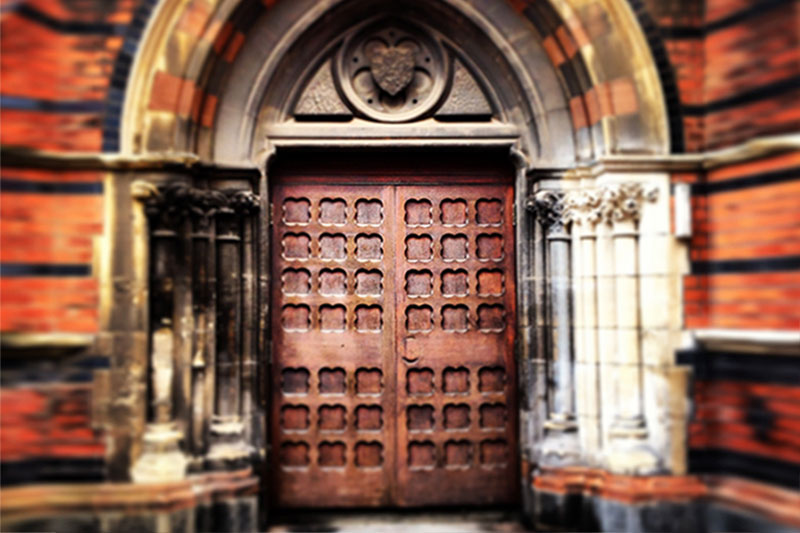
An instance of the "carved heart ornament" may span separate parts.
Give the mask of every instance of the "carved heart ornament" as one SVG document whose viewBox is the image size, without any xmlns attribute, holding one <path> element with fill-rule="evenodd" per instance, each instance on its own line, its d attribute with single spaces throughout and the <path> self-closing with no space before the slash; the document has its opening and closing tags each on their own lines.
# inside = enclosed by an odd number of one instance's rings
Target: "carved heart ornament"
<svg viewBox="0 0 800 533">
<path fill-rule="evenodd" d="M 369 58 L 372 77 L 378 86 L 390 95 L 394 96 L 404 89 L 413 80 L 415 63 L 413 49 L 409 47 L 389 47 L 381 46 L 372 50 Z"/>
</svg>

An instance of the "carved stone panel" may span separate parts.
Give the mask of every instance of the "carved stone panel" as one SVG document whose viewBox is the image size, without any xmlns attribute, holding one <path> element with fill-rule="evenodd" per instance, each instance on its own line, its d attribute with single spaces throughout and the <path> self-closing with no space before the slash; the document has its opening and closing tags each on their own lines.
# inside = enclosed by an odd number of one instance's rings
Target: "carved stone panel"
<svg viewBox="0 0 800 533">
<path fill-rule="evenodd" d="M 443 44 L 444 40 L 433 30 L 396 18 L 379 18 L 344 35 L 341 44 L 328 47 L 332 51 L 329 56 L 320 58 L 316 71 L 304 81 L 293 109 L 295 120 L 346 121 L 354 117 L 377 122 L 410 122 L 432 117 L 446 121 L 484 121 L 492 117 L 494 107 L 489 101 L 475 72 L 458 52 Z"/>
</svg>

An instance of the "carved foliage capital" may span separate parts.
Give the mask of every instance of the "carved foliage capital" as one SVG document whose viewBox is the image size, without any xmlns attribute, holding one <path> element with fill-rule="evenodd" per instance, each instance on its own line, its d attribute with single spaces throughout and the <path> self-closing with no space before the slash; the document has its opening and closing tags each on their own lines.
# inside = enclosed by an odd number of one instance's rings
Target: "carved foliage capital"
<svg viewBox="0 0 800 533">
<path fill-rule="evenodd" d="M 250 191 L 238 190 L 223 191 L 197 188 L 183 183 L 172 183 L 157 187 L 155 192 L 144 198 L 145 212 L 154 223 L 166 226 L 172 225 L 189 216 L 193 216 L 206 219 L 222 212 L 244 216 L 255 213 L 260 207 L 259 197 Z"/>
<path fill-rule="evenodd" d="M 570 215 L 565 198 L 565 194 L 560 191 L 543 190 L 536 193 L 528 205 L 534 212 L 537 218 L 544 228 L 549 232 L 563 232 L 570 221 Z"/>
<path fill-rule="evenodd" d="M 581 224 L 592 226 L 600 221 L 602 217 L 601 209 L 602 197 L 599 191 L 591 189 L 570 192 L 565 201 L 566 205 L 567 215 L 571 221 Z"/>
<path fill-rule="evenodd" d="M 250 191 L 242 190 L 231 192 L 228 197 L 228 206 L 235 212 L 244 215 L 252 214 L 258 211 L 260 207 L 259 197 Z"/>
<path fill-rule="evenodd" d="M 631 221 L 636 222 L 640 219 L 643 206 L 645 202 L 651 202 L 656 200 L 658 195 L 658 188 L 645 188 L 642 184 L 634 182 L 603 186 L 600 210 L 603 219 L 607 222 L 618 222 Z"/>
</svg>

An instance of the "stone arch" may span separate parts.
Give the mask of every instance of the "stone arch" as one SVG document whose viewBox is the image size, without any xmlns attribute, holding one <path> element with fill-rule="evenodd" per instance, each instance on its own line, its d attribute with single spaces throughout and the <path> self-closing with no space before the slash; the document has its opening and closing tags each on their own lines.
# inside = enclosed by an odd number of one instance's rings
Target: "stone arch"
<svg viewBox="0 0 800 533">
<path fill-rule="evenodd" d="M 623 0 L 553 0 L 549 2 L 444 0 L 437 2 L 403 2 L 400 8 L 414 13 L 419 21 L 445 16 L 456 22 L 442 32 L 455 46 L 470 47 L 465 36 L 474 37 L 490 47 L 475 51 L 478 70 L 497 94 L 510 123 L 517 127 L 529 165 L 538 167 L 569 166 L 609 154 L 669 152 L 669 123 L 658 71 L 646 39 L 629 5 Z M 127 86 L 120 134 L 124 153 L 183 152 L 209 161 L 256 165 L 260 148 L 253 145 L 263 108 L 277 105 L 265 99 L 280 86 L 294 83 L 286 72 L 274 70 L 289 59 L 301 65 L 314 60 L 318 50 L 306 45 L 332 39 L 350 17 L 376 12 L 380 5 L 370 0 L 344 0 L 251 3 L 231 0 L 211 5 L 205 0 L 186 2 L 166 0 L 157 7 L 141 40 Z"/>
</svg>

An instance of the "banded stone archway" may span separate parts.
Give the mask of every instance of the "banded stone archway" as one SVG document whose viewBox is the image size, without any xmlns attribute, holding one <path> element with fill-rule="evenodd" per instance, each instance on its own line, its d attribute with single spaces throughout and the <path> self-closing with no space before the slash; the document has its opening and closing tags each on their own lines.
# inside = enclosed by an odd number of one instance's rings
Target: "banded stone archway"
<svg viewBox="0 0 800 533">
<path fill-rule="evenodd" d="M 184 163 L 153 174 L 141 193 L 145 198 L 173 198 L 184 207 L 180 238 L 187 243 L 203 233 L 210 215 L 228 246 L 235 246 L 243 261 L 236 272 L 247 280 L 230 302 L 186 289 L 176 297 L 171 329 L 150 327 L 150 337 L 172 335 L 184 341 L 157 345 L 172 351 L 176 378 L 174 420 L 152 420 L 159 424 L 175 422 L 179 433 L 192 432 L 195 469 L 237 463 L 265 455 L 263 396 L 258 388 L 259 369 L 268 359 L 269 338 L 253 333 L 252 323 L 267 324 L 268 264 L 265 218 L 252 215 L 266 212 L 269 162 L 296 149 L 435 149 L 506 150 L 517 171 L 515 187 L 517 259 L 518 352 L 521 374 L 521 454 L 526 465 L 590 464 L 632 473 L 683 469 L 678 438 L 648 433 L 646 420 L 662 414 L 638 387 L 630 413 L 619 399 L 619 389 L 599 386 L 624 371 L 633 384 L 651 381 L 668 390 L 668 376 L 642 370 L 666 366 L 676 342 L 674 317 L 641 316 L 639 284 L 650 281 L 667 295 L 677 280 L 676 246 L 669 232 L 669 177 L 631 154 L 654 156 L 669 153 L 668 121 L 658 73 L 642 31 L 625 0 L 586 0 L 535 2 L 493 0 L 385 3 L 371 0 L 295 2 L 163 2 L 157 7 L 141 42 L 127 87 L 121 143 L 126 153 Z M 351 86 L 338 54 L 370 26 L 383 20 L 395 21 L 431 48 L 441 47 L 439 64 L 428 73 L 441 92 L 426 109 L 392 118 L 371 109 Z M 232 401 L 219 406 L 219 347 L 240 371 L 226 390 Z M 598 323 L 597 296 L 634 303 L 610 322 Z M 115 452 L 132 460 L 138 455 L 139 434 L 118 439 Z M 199 316 L 217 317 L 206 334 L 205 357 L 196 357 Z M 603 332 L 629 347 L 623 360 L 598 344 Z M 135 249 L 154 250 L 141 214 Z M 641 452 L 639 463 L 614 462 L 615 452 Z M 245 204 L 215 197 L 215 190 L 235 199 L 237 192 L 254 197 Z M 220 279 L 220 261 L 200 284 Z M 613 211 L 626 201 L 635 202 L 619 219 Z M 469 98 L 451 100 L 458 82 Z M 120 181 L 113 191 L 130 199 L 130 191 Z M 164 361 L 140 348 L 141 361 Z M 180 267 L 188 288 L 194 279 L 186 266 Z M 615 434 L 626 443 L 620 450 L 611 449 Z M 217 311 L 229 304 L 231 325 Z M 650 346 L 642 333 L 645 326 L 654 331 Z M 235 331 L 229 345 L 219 331 Z M 189 189 L 175 195 L 176 181 Z M 580 214 L 595 209 L 612 215 Z M 194 319 L 182 321 L 192 307 Z M 191 411 L 199 401 L 205 409 Z M 212 239 L 207 246 L 224 246 Z"/>
</svg>

